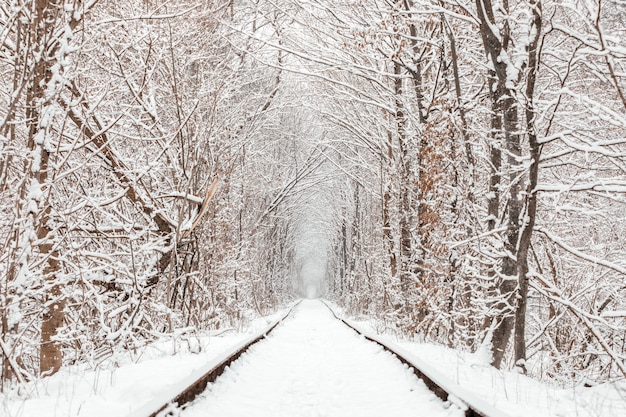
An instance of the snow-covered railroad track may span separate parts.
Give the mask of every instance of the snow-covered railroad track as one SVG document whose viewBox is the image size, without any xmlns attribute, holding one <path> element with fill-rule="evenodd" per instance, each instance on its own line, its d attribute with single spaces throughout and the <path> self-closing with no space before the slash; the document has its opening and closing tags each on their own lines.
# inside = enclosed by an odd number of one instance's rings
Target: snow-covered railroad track
<svg viewBox="0 0 626 417">
<path fill-rule="evenodd" d="M 168 411 L 185 417 L 216 416 L 294 417 L 299 416 L 442 416 L 451 417 L 470 416 L 501 417 L 506 415 L 470 396 L 422 364 L 394 347 L 366 333 L 337 316 L 325 303 L 315 300 L 304 300 L 287 315 L 267 329 L 231 351 L 230 355 L 210 367 L 210 372 L 190 377 L 187 385 L 179 383 L 179 391 L 155 401 L 131 416 L 140 417 L 168 415 Z"/>
<path fill-rule="evenodd" d="M 395 356 L 398 360 L 413 370 L 413 371 L 437 397 L 444 401 L 452 403 L 464 410 L 465 417 L 508 417 L 508 414 L 493 407 L 462 388 L 441 374 L 429 365 L 422 362 L 413 355 L 375 335 L 369 333 L 343 318 L 339 317 L 327 303 L 321 301 L 331 312 L 334 317 L 356 332 L 367 340 L 378 345 L 388 352 Z"/>
<path fill-rule="evenodd" d="M 194 400 L 198 395 L 204 391 L 209 383 L 213 382 L 221 375 L 222 375 L 229 365 L 235 361 L 251 346 L 268 336 L 280 323 L 287 318 L 300 303 L 299 301 L 285 314 L 278 319 L 270 323 L 268 326 L 252 335 L 229 350 L 217 357 L 202 368 L 194 372 L 185 379 L 181 381 L 172 388 L 169 393 L 153 400 L 147 403 L 140 408 L 132 412 L 128 417 L 160 417 L 175 414 L 178 408 Z"/>
</svg>

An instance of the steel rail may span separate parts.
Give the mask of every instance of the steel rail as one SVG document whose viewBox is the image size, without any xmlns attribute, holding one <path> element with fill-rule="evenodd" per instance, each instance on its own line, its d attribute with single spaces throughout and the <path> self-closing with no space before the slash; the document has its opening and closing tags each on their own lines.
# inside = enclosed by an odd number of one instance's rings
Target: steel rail
<svg viewBox="0 0 626 417">
<path fill-rule="evenodd" d="M 281 317 L 273 322 L 264 329 L 254 334 L 188 377 L 177 384 L 167 392 L 154 399 L 131 413 L 128 417 L 157 417 L 171 415 L 175 415 L 180 407 L 192 401 L 205 390 L 208 384 L 214 382 L 225 370 L 231 363 L 235 361 L 251 346 L 262 340 L 291 314 L 294 308 L 301 302 L 297 302 Z M 442 400 L 455 405 L 464 411 L 466 417 L 509 417 L 509 415 L 478 398 L 458 385 L 454 383 L 427 364 L 422 363 L 419 359 L 375 335 L 371 334 L 338 315 L 326 302 L 320 300 L 329 310 L 333 316 L 365 339 L 378 345 L 393 355 L 401 362 L 407 366 L 425 383 L 426 387 Z"/>
<path fill-rule="evenodd" d="M 192 401 L 205 390 L 208 384 L 214 382 L 226 369 L 230 364 L 236 360 L 253 345 L 267 337 L 270 333 L 290 315 L 299 302 L 290 307 L 289 311 L 262 330 L 258 332 L 231 348 L 230 352 L 220 355 L 217 360 L 210 362 L 200 370 L 194 372 L 188 377 L 182 380 L 166 393 L 160 395 L 129 414 L 128 417 L 154 417 L 175 414 L 175 410 Z"/>
<path fill-rule="evenodd" d="M 324 301 L 320 300 L 330 311 L 335 318 L 340 321 L 367 340 L 380 346 L 386 351 L 392 354 L 401 362 L 413 370 L 416 376 L 424 382 L 428 389 L 444 401 L 448 401 L 465 411 L 465 417 L 509 417 L 509 415 L 476 397 L 438 372 L 408 353 L 375 335 L 369 333 L 337 315 L 335 311 Z"/>
</svg>

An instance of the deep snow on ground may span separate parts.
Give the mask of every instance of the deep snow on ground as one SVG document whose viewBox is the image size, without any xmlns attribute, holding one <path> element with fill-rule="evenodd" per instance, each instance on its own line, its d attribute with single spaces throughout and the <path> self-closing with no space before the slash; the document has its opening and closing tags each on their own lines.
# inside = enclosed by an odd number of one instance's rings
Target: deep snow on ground
<svg viewBox="0 0 626 417">
<path fill-rule="evenodd" d="M 318 300 L 303 300 L 292 315 L 263 341 L 254 345 L 219 378 L 204 394 L 182 413 L 183 417 L 228 416 L 282 417 L 315 416 L 392 416 L 396 417 L 407 416 L 462 416 L 462 410 L 441 401 L 401 362 L 378 346 L 366 340 L 332 317 L 331 312 Z"/>
<path fill-rule="evenodd" d="M 252 333 L 266 327 L 268 322 L 279 316 L 283 312 L 279 312 L 271 316 L 252 321 L 244 332 L 221 331 L 216 335 L 204 335 L 197 338 L 176 338 L 160 341 L 150 345 L 142 352 L 136 355 L 117 355 L 108 359 L 96 370 L 83 366 L 72 366 L 64 368 L 55 375 L 0 394 L 0 417 L 97 417 L 126 416 L 152 398 L 160 397 L 179 381 L 246 338 Z"/>
<path fill-rule="evenodd" d="M 512 417 L 626 417 L 626 383 L 604 384 L 592 388 L 580 386 L 581 387 L 564 388 L 547 383 L 543 383 L 521 374 L 510 371 L 501 371 L 485 364 L 481 358 L 477 358 L 474 354 L 461 352 L 436 345 L 405 341 L 395 343 L 419 358 L 425 358 L 452 380 L 496 407 L 505 411 Z"/>
<path fill-rule="evenodd" d="M 442 416 L 440 403 L 427 393 L 411 373 L 377 346 L 357 336 L 332 318 L 318 301 L 305 300 L 300 310 L 265 341 L 254 346 L 206 393 L 184 412 L 185 417 L 238 415 L 243 416 L 364 416 L 368 415 L 387 416 L 405 415 Z M 137 355 L 114 356 L 96 371 L 83 366 L 67 367 L 54 376 L 0 394 L 0 417 L 43 417 L 72 416 L 93 417 L 128 416 L 131 411 L 156 398 L 162 399 L 165 393 L 248 337 L 252 332 L 266 327 L 268 322 L 283 313 L 279 312 L 271 317 L 253 322 L 247 332 L 200 338 L 201 352 L 191 354 L 184 339 L 157 342 Z M 626 417 L 626 383 L 606 384 L 591 388 L 577 387 L 565 389 L 511 372 L 500 371 L 485 365 L 480 356 L 435 345 L 399 340 L 395 336 L 383 334 L 383 338 L 398 345 L 474 395 L 515 417 Z M 357 323 L 368 331 L 376 328 L 374 321 Z M 410 414 L 404 413 L 402 406 L 415 407 Z M 270 376 L 269 368 L 280 371 L 280 375 Z M 447 409 L 442 415 L 455 415 L 454 409 Z"/>
<path fill-rule="evenodd" d="M 484 401 L 505 412 L 511 417 L 626 417 L 626 381 L 603 384 L 593 387 L 578 386 L 566 388 L 547 382 L 541 382 L 516 372 L 496 369 L 487 364 L 483 354 L 464 352 L 433 344 L 405 340 L 394 335 L 382 333 L 383 338 L 432 366 L 445 377 Z M 374 320 L 352 322 L 357 327 L 376 334 L 376 324 Z M 334 305 L 334 310 L 341 310 Z"/>
</svg>

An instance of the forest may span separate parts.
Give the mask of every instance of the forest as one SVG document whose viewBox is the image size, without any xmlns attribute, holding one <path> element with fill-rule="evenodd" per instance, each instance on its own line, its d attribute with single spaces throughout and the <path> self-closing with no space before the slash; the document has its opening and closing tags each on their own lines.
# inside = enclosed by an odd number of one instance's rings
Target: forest
<svg viewBox="0 0 626 417">
<path fill-rule="evenodd" d="M 562 384 L 594 384 L 626 378 L 626 2 L 616 0 L 2 0 L 0 14 L 0 389 L 51 375 L 66 365 L 92 362 L 103 351 L 137 350 L 167 335 L 237 326 L 253 314 L 264 315 L 298 297 L 331 299 L 354 317 L 373 317 L 383 331 L 464 351 L 489 350 L 492 365 Z"/>
</svg>

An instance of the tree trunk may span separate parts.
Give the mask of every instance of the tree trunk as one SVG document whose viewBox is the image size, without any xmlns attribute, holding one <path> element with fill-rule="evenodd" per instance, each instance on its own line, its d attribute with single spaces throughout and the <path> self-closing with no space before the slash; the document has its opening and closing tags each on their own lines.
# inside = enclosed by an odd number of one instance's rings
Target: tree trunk
<svg viewBox="0 0 626 417">
<path fill-rule="evenodd" d="M 514 357 L 516 366 L 526 373 L 526 352 L 525 329 L 528 289 L 528 273 L 529 269 L 528 262 L 528 253 L 530 246 L 536 218 L 537 204 L 537 188 L 539 164 L 541 148 L 538 143 L 536 131 L 534 124 L 535 120 L 534 105 L 534 91 L 537 73 L 540 62 L 539 42 L 542 30 L 542 6 L 540 0 L 531 0 L 531 5 L 533 12 L 533 19 L 532 24 L 535 28 L 535 35 L 529 45 L 529 59 L 528 66 L 529 70 L 526 88 L 526 94 L 527 104 L 525 113 L 529 144 L 530 162 L 528 183 L 526 193 L 526 204 L 525 223 L 522 229 L 517 256 L 519 289 L 518 302 L 515 318 L 514 349 Z"/>
<path fill-rule="evenodd" d="M 502 130 L 507 153 L 507 160 L 509 172 L 509 191 L 507 207 L 506 232 L 504 238 L 504 253 L 502 260 L 500 283 L 498 287 L 499 299 L 494 308 L 495 321 L 492 338 L 492 365 L 499 368 L 506 351 L 515 324 L 518 290 L 518 267 L 517 258 L 522 202 L 520 198 L 521 146 L 521 137 L 519 133 L 519 118 L 514 88 L 509 85 L 514 80 L 509 80 L 507 61 L 502 59 L 501 55 L 506 53 L 511 40 L 508 25 L 506 21 L 498 35 L 491 31 L 496 27 L 491 0 L 476 0 L 476 3 L 485 53 L 490 58 L 493 69 L 489 71 L 490 87 L 493 108 L 492 123 L 493 134 L 499 136 Z M 493 230 L 497 219 L 491 216 L 497 202 L 493 194 L 489 196 L 489 228 Z M 499 150 L 492 156 L 492 162 L 499 160 Z M 496 178 L 492 177 L 492 187 Z"/>
<path fill-rule="evenodd" d="M 401 161 L 400 162 L 399 207 L 400 223 L 399 221 L 400 233 L 400 280 L 401 288 L 405 303 L 405 308 L 408 308 L 411 277 L 411 260 L 412 256 L 411 227 L 412 223 L 411 202 L 411 198 L 410 157 L 408 151 L 409 146 L 408 141 L 406 125 L 407 122 L 404 107 L 402 100 L 403 91 L 402 70 L 401 66 L 397 61 L 394 65 L 394 75 L 395 111 L 396 109 L 395 119 L 398 135 L 399 148 Z"/>
<path fill-rule="evenodd" d="M 496 77 L 494 71 L 489 71 L 488 79 L 489 77 L 488 86 L 492 101 L 491 128 L 490 136 L 491 142 L 489 146 L 490 168 L 488 202 L 488 206 L 487 229 L 490 231 L 494 230 L 498 222 L 499 216 L 502 158 L 501 151 L 502 140 L 501 136 L 502 128 L 502 124 L 500 104 L 500 97 L 496 92 Z"/>
<path fill-rule="evenodd" d="M 389 262 L 391 277 L 394 278 L 397 276 L 397 262 L 393 234 L 391 224 L 391 215 L 390 210 L 392 199 L 393 188 L 391 183 L 392 179 L 389 171 L 390 171 L 393 166 L 393 157 L 392 136 L 391 132 L 388 132 L 387 153 L 387 159 L 381 155 L 381 181 L 383 181 L 383 174 L 384 174 L 382 166 L 387 162 L 386 166 L 387 170 L 387 184 L 382 185 L 383 190 L 382 191 L 383 196 L 382 207 L 382 217 L 383 227 L 384 245 L 389 257 Z"/>
<path fill-rule="evenodd" d="M 34 155 L 30 169 L 32 176 L 30 187 L 47 188 L 47 198 L 42 197 L 33 198 L 39 207 L 39 213 L 31 212 L 32 224 L 36 229 L 39 256 L 47 258 L 43 271 L 46 291 L 43 317 L 41 326 L 40 359 L 40 373 L 54 374 L 61 368 L 63 357 L 60 341 L 55 340 L 59 328 L 63 325 L 65 302 L 62 292 L 62 284 L 56 276 L 60 269 L 57 250 L 55 249 L 53 231 L 50 225 L 51 208 L 50 203 L 51 186 L 48 182 L 49 172 L 50 147 L 48 143 L 49 127 L 50 120 L 42 120 L 42 112 L 49 103 L 50 98 L 46 96 L 46 90 L 51 79 L 51 68 L 55 61 L 54 53 L 58 48 L 49 44 L 59 42 L 54 37 L 54 29 L 63 5 L 54 1 L 36 0 L 31 32 L 34 55 L 37 57 L 33 64 L 32 82 L 26 94 L 26 110 L 29 127 L 28 147 Z"/>
</svg>

